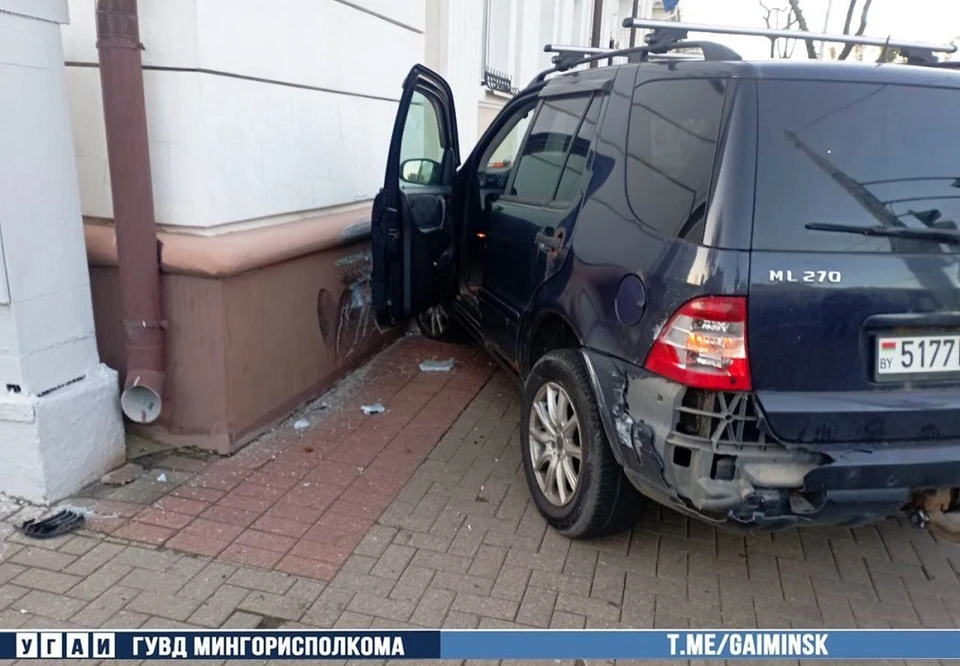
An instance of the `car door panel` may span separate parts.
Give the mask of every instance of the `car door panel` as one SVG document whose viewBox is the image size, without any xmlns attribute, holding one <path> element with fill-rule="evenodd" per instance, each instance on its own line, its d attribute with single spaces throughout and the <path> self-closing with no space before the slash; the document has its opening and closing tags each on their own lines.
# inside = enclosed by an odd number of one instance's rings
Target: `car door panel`
<svg viewBox="0 0 960 666">
<path fill-rule="evenodd" d="M 517 345 L 521 319 L 538 287 L 555 269 L 554 258 L 563 251 L 565 231 L 560 227 L 575 214 L 579 201 L 563 201 L 558 205 L 554 200 L 561 185 L 567 193 L 573 189 L 569 183 L 579 176 L 565 176 L 572 149 L 585 154 L 582 145 L 589 145 L 592 129 L 585 141 L 579 131 L 585 118 L 593 109 L 593 92 L 556 99 L 548 98 L 543 101 L 523 146 L 520 158 L 507 186 L 507 193 L 490 206 L 487 230 L 488 251 L 481 300 L 485 333 L 503 356 L 515 365 L 519 357 Z M 583 169 L 581 164 L 578 168 L 581 177 Z"/>
<path fill-rule="evenodd" d="M 537 95 L 528 93 L 513 100 L 494 121 L 479 142 L 462 175 L 466 201 L 462 251 L 462 281 L 459 300 L 477 321 L 481 321 L 480 299 L 490 244 L 489 240 L 491 211 L 504 194 L 521 146 L 533 116 L 538 100 Z"/>
<path fill-rule="evenodd" d="M 416 65 L 405 80 L 392 135 L 383 187 L 374 200 L 372 226 L 372 295 L 377 320 L 380 325 L 391 326 L 453 296 L 457 284 L 455 267 L 457 237 L 453 231 L 454 189 L 456 169 L 459 165 L 458 138 L 452 92 L 443 78 L 425 67 Z"/>
</svg>

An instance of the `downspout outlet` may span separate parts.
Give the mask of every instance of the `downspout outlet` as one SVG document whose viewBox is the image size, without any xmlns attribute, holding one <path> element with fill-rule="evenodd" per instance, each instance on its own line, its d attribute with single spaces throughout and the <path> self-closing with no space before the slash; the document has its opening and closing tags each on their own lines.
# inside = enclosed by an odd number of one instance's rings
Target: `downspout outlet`
<svg viewBox="0 0 960 666">
<path fill-rule="evenodd" d="M 136 423 L 147 424 L 154 422 L 160 415 L 162 407 L 162 395 L 165 373 L 159 371 L 130 369 L 127 373 L 125 386 L 121 396 L 121 407 L 125 416 Z"/>
</svg>

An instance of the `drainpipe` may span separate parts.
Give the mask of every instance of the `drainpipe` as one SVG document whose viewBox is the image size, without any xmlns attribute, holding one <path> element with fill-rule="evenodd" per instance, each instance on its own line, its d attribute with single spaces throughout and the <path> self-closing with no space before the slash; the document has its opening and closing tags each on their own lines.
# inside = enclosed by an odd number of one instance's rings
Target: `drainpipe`
<svg viewBox="0 0 960 666">
<path fill-rule="evenodd" d="M 160 266 L 149 155 L 140 41 L 136 0 L 99 0 L 97 11 L 97 33 L 109 166 L 111 180 L 126 353 L 127 358 L 125 383 L 121 398 L 121 406 L 125 415 L 136 423 L 152 423 L 160 416 L 165 378 L 165 340 L 160 285 Z"/>
</svg>

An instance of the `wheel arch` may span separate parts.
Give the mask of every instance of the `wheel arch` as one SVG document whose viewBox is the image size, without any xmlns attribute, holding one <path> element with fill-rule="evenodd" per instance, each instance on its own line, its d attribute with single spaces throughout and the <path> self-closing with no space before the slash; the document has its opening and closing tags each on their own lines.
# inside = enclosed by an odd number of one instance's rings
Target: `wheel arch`
<svg viewBox="0 0 960 666">
<path fill-rule="evenodd" d="M 556 309 L 550 308 L 544 308 L 528 318 L 521 331 L 519 354 L 519 367 L 521 375 L 525 377 L 540 358 L 551 351 L 558 349 L 579 349 L 582 345 L 582 339 L 567 315 Z"/>
</svg>

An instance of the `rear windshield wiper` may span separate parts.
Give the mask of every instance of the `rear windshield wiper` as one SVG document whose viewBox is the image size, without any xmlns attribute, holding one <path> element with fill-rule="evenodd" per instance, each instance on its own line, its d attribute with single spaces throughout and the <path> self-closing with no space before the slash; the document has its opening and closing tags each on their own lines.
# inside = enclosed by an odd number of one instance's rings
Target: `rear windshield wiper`
<svg viewBox="0 0 960 666">
<path fill-rule="evenodd" d="M 960 231 L 945 229 L 922 229 L 907 227 L 896 227 L 879 225 L 871 226 L 863 226 L 827 223 L 807 223 L 804 228 L 811 230 L 858 234 L 866 236 L 903 238 L 960 244 Z"/>
</svg>

